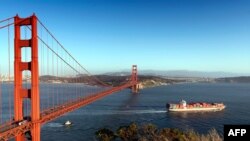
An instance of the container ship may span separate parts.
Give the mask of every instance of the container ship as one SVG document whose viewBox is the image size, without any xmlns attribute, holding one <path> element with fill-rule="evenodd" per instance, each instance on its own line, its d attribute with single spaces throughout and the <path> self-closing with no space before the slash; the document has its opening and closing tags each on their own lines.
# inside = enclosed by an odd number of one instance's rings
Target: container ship
<svg viewBox="0 0 250 141">
<path fill-rule="evenodd" d="M 218 111 L 223 110 L 226 106 L 222 103 L 208 103 L 202 102 L 192 103 L 186 104 L 188 103 L 184 100 L 180 100 L 182 101 L 178 104 L 168 103 L 167 106 L 168 111 L 174 112 L 178 112 L 195 111 Z"/>
</svg>

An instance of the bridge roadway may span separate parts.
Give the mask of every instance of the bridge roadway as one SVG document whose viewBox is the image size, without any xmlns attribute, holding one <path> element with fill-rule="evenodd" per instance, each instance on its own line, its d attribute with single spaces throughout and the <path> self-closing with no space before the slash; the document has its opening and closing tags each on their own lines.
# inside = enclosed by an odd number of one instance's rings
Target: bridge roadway
<svg viewBox="0 0 250 141">
<path fill-rule="evenodd" d="M 86 97 L 80 98 L 74 101 L 68 102 L 62 105 L 48 109 L 44 111 L 40 114 L 40 120 L 36 122 L 41 122 L 39 123 L 44 124 L 61 116 L 67 113 L 75 110 L 83 106 L 87 105 L 103 98 L 111 94 L 122 90 L 130 87 L 137 84 L 137 82 L 132 82 L 132 81 L 123 85 L 115 87 L 113 87 L 110 89 L 91 95 Z M 23 123 L 22 125 L 18 125 L 18 123 L 14 121 L 11 121 L 7 123 L 0 126 L 0 141 L 3 141 L 11 139 L 20 134 L 22 134 L 26 132 L 31 130 L 32 126 L 33 125 L 31 121 Z"/>
</svg>

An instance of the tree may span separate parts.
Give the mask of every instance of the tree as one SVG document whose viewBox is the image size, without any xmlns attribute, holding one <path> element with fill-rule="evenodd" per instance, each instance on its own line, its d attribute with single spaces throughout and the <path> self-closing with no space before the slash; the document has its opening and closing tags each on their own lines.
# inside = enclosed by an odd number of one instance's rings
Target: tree
<svg viewBox="0 0 250 141">
<path fill-rule="evenodd" d="M 111 141 L 115 140 L 116 136 L 112 130 L 105 128 L 101 128 L 103 129 L 98 130 L 95 134 L 98 140 L 103 141 Z"/>
</svg>

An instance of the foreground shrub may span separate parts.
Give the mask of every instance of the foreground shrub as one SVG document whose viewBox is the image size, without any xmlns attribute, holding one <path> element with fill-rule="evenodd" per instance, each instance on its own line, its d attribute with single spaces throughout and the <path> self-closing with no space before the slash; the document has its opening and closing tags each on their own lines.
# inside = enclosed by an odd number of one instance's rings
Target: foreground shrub
<svg viewBox="0 0 250 141">
<path fill-rule="evenodd" d="M 95 134 L 98 140 L 103 141 L 111 141 L 115 139 L 116 137 L 116 136 L 113 131 L 106 128 L 101 128 L 103 129 L 98 130 Z"/>
<path fill-rule="evenodd" d="M 115 134 L 112 130 L 106 129 L 100 129 L 100 130 L 96 132 L 97 139 L 101 141 L 112 141 L 118 138 L 123 141 L 223 141 L 223 139 L 221 135 L 214 129 L 210 130 L 207 134 L 199 134 L 193 130 L 192 129 L 185 131 L 173 128 L 168 128 L 158 129 L 156 125 L 151 124 L 147 124 L 140 126 L 134 123 L 133 123 L 128 126 L 123 126 L 118 129 Z"/>
</svg>

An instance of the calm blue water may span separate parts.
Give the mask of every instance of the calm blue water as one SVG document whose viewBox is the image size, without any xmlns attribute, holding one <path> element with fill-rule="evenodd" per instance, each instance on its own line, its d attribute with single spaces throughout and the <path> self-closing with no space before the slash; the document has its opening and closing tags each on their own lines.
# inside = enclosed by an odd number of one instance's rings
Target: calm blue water
<svg viewBox="0 0 250 141">
<path fill-rule="evenodd" d="M 100 128 L 105 128 L 116 129 L 120 126 L 127 125 L 132 122 L 140 124 L 151 122 L 161 128 L 167 127 L 171 127 L 183 129 L 192 128 L 201 133 L 205 133 L 212 128 L 216 128 L 221 134 L 223 131 L 223 124 L 250 124 L 250 84 L 234 84 L 202 83 L 198 84 L 192 83 L 194 84 L 182 84 L 158 87 L 141 90 L 139 95 L 134 95 L 130 93 L 130 90 L 126 90 L 114 94 L 103 99 L 64 116 L 57 119 L 47 124 L 42 127 L 42 140 L 55 141 L 59 140 L 64 141 L 75 140 L 73 141 L 95 140 L 94 133 Z M 227 107 L 224 111 L 216 112 L 194 113 L 167 113 L 165 106 L 167 102 L 178 102 L 182 99 L 190 101 L 224 102 Z M 73 125 L 70 127 L 65 127 L 61 125 L 67 120 L 73 121 Z"/>
</svg>

